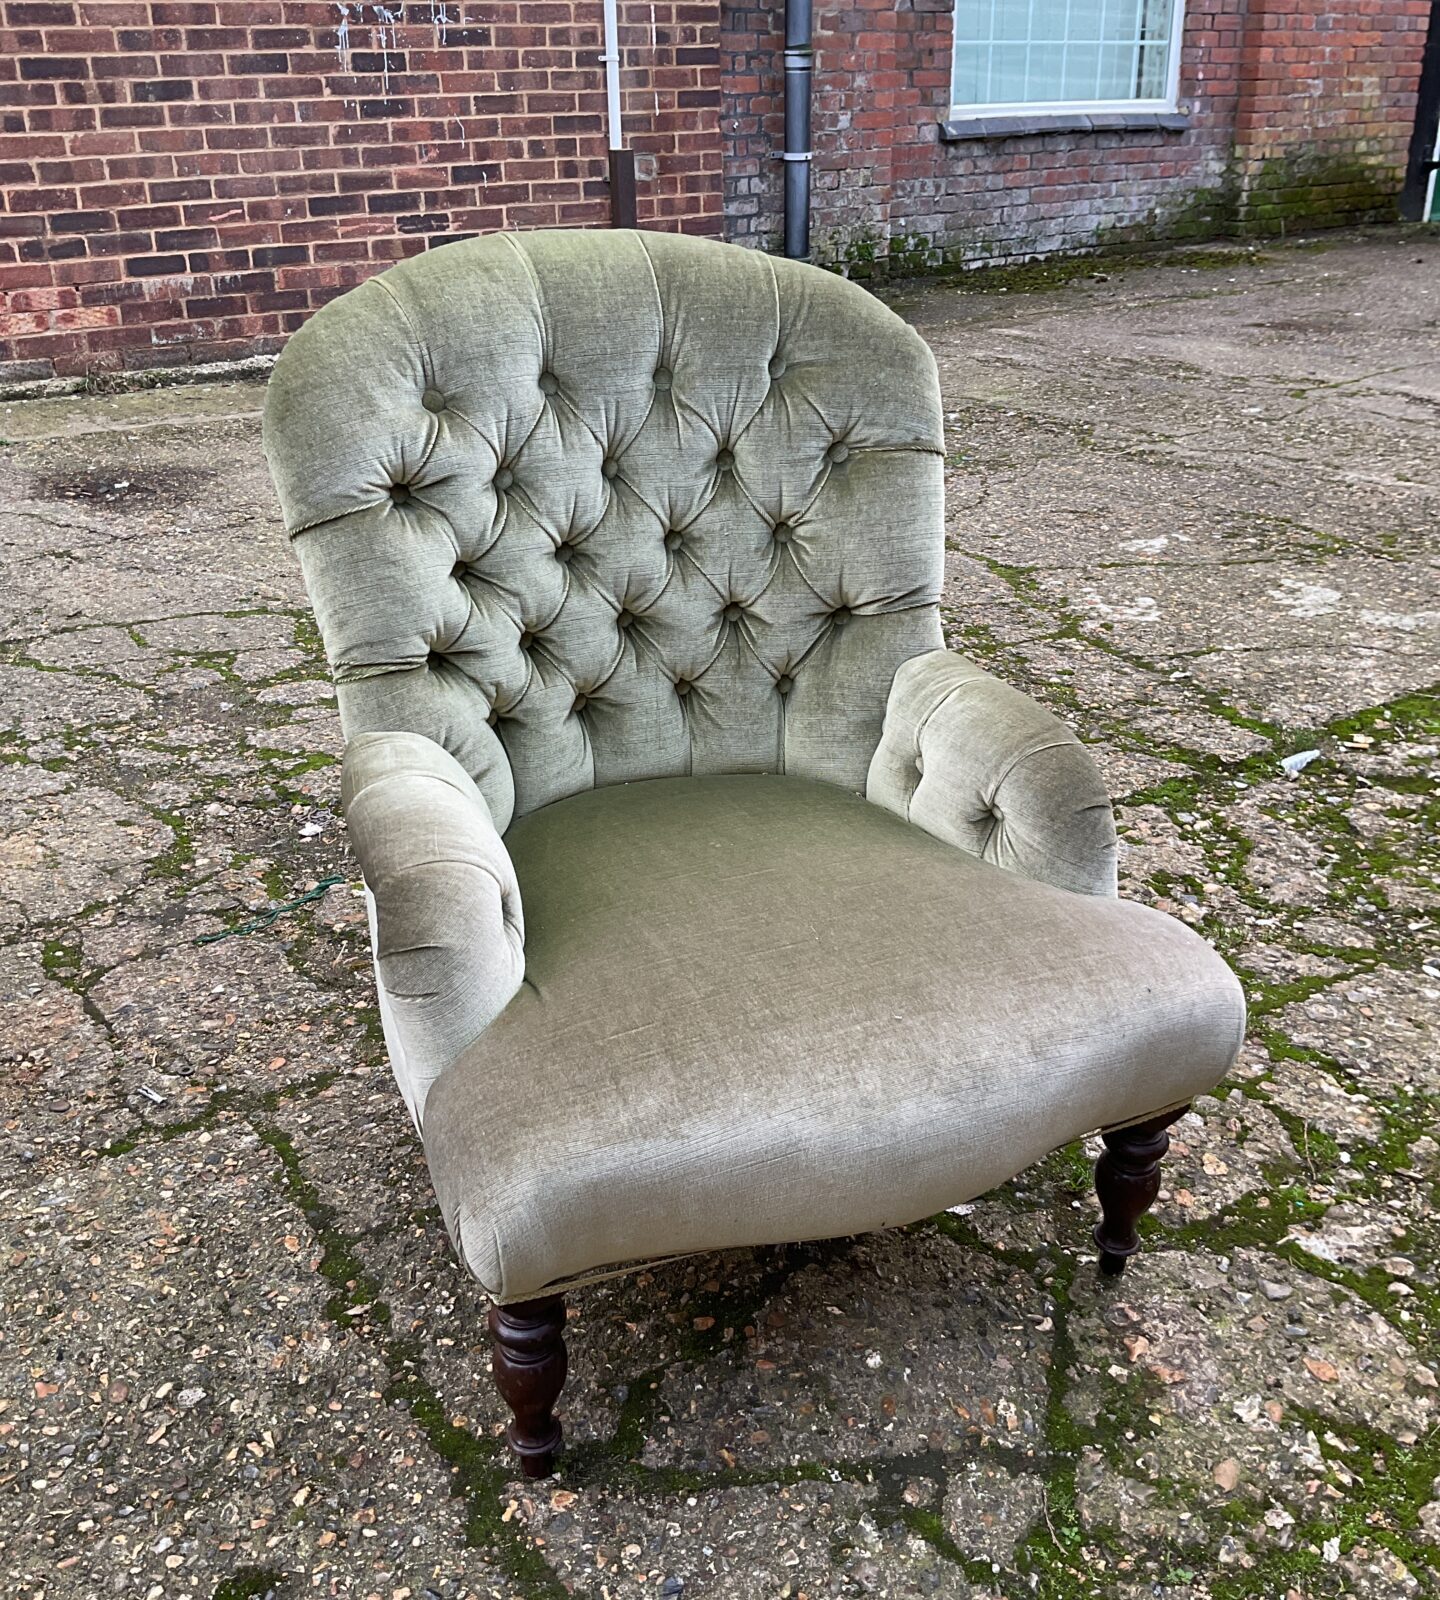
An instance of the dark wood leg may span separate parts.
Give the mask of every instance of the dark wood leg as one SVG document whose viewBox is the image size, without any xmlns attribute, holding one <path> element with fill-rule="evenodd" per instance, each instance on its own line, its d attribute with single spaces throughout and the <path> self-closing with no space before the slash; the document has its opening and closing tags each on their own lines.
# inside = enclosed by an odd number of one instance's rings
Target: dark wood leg
<svg viewBox="0 0 1440 1600">
<path fill-rule="evenodd" d="M 506 1436 L 519 1459 L 525 1478 L 547 1477 L 553 1470 L 563 1431 L 552 1410 L 566 1379 L 568 1359 L 563 1337 L 566 1319 L 563 1296 L 557 1295 L 490 1308 L 488 1320 L 492 1343 L 494 1376 L 497 1388 L 513 1414 Z"/>
<path fill-rule="evenodd" d="M 1159 1163 L 1169 1148 L 1168 1126 L 1190 1109 L 1186 1105 L 1152 1119 L 1101 1135 L 1106 1148 L 1096 1164 L 1095 1184 L 1103 1215 L 1092 1234 L 1100 1252 L 1100 1271 L 1109 1277 L 1122 1273 L 1128 1258 L 1141 1248 L 1136 1223 L 1155 1201 L 1160 1185 Z"/>
</svg>

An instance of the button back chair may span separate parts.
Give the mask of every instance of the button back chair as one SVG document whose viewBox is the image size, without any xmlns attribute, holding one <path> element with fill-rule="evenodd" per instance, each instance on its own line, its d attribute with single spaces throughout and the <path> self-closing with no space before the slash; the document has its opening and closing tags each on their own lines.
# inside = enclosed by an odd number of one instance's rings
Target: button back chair
<svg viewBox="0 0 1440 1600">
<path fill-rule="evenodd" d="M 1100 1266 L 1120 1272 L 1157 1191 L 1167 1125 L 1228 1070 L 1245 1024 L 1240 986 L 1207 942 L 1165 914 L 1116 899 L 1112 809 L 1091 757 L 1057 719 L 941 644 L 944 437 L 935 364 L 921 337 L 861 288 L 816 269 L 715 242 L 655 233 L 550 231 L 462 241 L 397 265 L 322 309 L 290 340 L 268 386 L 264 446 L 334 674 L 345 735 L 343 806 L 369 897 L 379 1002 L 390 1062 L 419 1131 L 453 1247 L 488 1295 L 496 1381 L 514 1417 L 508 1435 L 527 1475 L 548 1473 L 559 1444 L 565 1288 L 686 1253 L 860 1233 L 925 1217 L 995 1186 L 1057 1146 L 1100 1128 Z"/>
</svg>

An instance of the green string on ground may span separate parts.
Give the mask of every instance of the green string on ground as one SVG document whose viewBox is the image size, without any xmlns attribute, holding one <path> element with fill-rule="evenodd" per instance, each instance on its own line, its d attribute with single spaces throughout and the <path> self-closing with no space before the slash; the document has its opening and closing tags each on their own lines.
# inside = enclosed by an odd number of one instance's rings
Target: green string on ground
<svg viewBox="0 0 1440 1600">
<path fill-rule="evenodd" d="M 340 876 L 331 876 L 322 880 L 312 889 L 294 900 L 276 905 L 252 920 L 217 932 L 198 936 L 192 942 L 197 946 L 210 944 L 230 937 L 251 935 L 268 927 L 281 916 L 322 897 L 330 888 L 347 883 L 347 879 Z"/>
</svg>

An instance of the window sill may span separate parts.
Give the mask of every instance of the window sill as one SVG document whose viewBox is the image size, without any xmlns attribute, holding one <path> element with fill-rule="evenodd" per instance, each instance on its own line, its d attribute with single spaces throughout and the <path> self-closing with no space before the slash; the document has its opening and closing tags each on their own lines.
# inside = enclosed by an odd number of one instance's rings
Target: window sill
<svg viewBox="0 0 1440 1600">
<path fill-rule="evenodd" d="M 940 121 L 940 142 L 962 142 L 1058 133 L 1123 132 L 1183 132 L 1191 126 L 1191 117 L 1181 112 L 1093 112 L 984 115 L 956 117 Z"/>
</svg>

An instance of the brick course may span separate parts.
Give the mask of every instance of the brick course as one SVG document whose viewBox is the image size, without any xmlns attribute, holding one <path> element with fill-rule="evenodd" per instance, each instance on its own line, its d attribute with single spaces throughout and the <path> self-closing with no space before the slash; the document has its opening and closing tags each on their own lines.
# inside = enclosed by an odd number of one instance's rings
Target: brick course
<svg viewBox="0 0 1440 1600">
<path fill-rule="evenodd" d="M 318 305 L 400 258 L 459 237 L 500 228 L 603 225 L 609 217 L 599 5 L 569 0 L 446 0 L 446 4 L 142 3 L 134 0 L 0 5 L 0 377 L 29 377 L 214 360 L 272 351 Z M 621 0 L 622 91 L 629 135 L 643 170 L 638 190 L 641 225 L 713 234 L 721 229 L 720 66 L 716 5 L 675 0 Z"/>
</svg>

